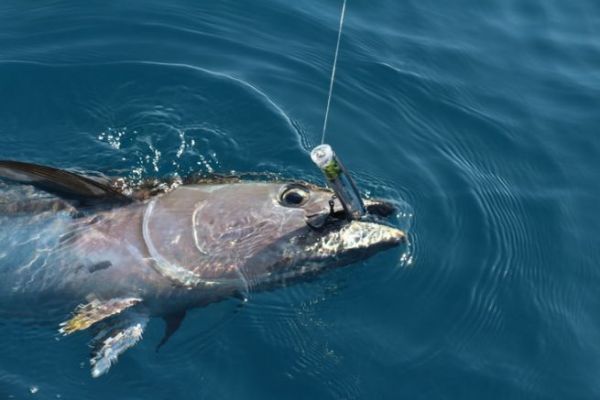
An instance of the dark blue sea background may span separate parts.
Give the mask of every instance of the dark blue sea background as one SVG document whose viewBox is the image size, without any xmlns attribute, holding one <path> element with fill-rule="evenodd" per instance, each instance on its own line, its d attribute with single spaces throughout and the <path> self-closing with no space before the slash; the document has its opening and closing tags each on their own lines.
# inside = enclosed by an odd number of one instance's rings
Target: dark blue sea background
<svg viewBox="0 0 600 400">
<path fill-rule="evenodd" d="M 243 308 L 231 301 L 191 311 L 178 332 L 159 353 L 154 350 L 165 329 L 162 319 L 152 319 L 141 343 L 123 354 L 109 374 L 95 380 L 89 375 L 89 335 L 59 336 L 56 325 L 11 319 L 0 321 L 0 399 L 600 399 L 600 3 L 596 0 L 449 0 L 349 0 L 326 139 L 353 173 L 364 194 L 394 200 L 399 208 L 395 223 L 409 232 L 409 244 L 307 282 L 265 293 L 252 293 Z M 322 183 L 322 176 L 309 159 L 309 152 L 320 140 L 342 0 L 172 1 L 4 1 L 0 2 L 0 157 L 125 177 L 132 181 L 194 173 L 266 172 Z M 0 253 L 12 250 L 0 243 Z"/>
</svg>

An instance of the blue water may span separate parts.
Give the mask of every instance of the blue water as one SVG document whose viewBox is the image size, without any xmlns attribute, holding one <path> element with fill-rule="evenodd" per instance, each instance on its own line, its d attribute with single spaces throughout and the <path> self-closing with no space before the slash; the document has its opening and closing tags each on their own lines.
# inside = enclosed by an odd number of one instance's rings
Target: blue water
<svg viewBox="0 0 600 400">
<path fill-rule="evenodd" d="M 124 354 L 108 375 L 94 380 L 89 375 L 87 334 L 62 339 L 53 325 L 17 320 L 0 321 L 0 398 L 29 399 L 274 399 L 594 399 L 600 397 L 600 238 L 600 136 L 600 4 L 597 0 L 383 1 L 349 0 L 327 137 L 368 195 L 393 199 L 401 206 L 397 223 L 410 232 L 410 247 L 391 251 L 307 283 L 268 293 L 253 293 L 243 309 L 224 303 L 190 312 L 181 329 L 158 354 L 154 349 L 162 334 L 163 322 L 152 319 L 141 343 Z M 319 142 L 342 1 L 74 1 L 5 1 L 0 2 L 0 157 L 140 179 L 203 172 L 260 171 L 320 181 L 307 152 Z"/>
</svg>

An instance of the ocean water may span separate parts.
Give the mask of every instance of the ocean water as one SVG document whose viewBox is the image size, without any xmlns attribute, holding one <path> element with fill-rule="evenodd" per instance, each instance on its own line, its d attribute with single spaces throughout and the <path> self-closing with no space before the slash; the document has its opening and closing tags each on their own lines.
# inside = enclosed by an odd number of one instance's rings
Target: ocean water
<svg viewBox="0 0 600 400">
<path fill-rule="evenodd" d="M 159 353 L 154 350 L 162 335 L 163 322 L 151 320 L 143 341 L 123 355 L 108 375 L 95 380 L 89 375 L 87 335 L 60 338 L 55 325 L 10 319 L 0 321 L 0 398 L 29 399 L 479 399 L 595 399 L 600 397 L 600 212 L 600 4 L 597 0 L 383 1 L 349 0 L 341 45 L 327 139 L 354 174 L 361 189 L 370 196 L 392 199 L 400 206 L 396 223 L 409 232 L 410 244 L 305 283 L 266 293 L 252 293 L 244 308 L 226 302 L 190 312 L 179 331 Z M 0 2 L 0 159 L 15 159 L 139 180 L 200 172 L 259 171 L 318 181 L 322 178 L 309 159 L 310 148 L 319 143 L 342 1 L 325 0 L 197 1 L 4 1 Z M 0 243 L 0 257 L 12 250 Z"/>
</svg>

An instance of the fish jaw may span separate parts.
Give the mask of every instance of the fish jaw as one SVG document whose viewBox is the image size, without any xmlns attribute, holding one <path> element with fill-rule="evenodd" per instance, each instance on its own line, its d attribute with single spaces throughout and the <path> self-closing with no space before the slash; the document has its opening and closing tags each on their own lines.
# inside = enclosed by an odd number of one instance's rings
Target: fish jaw
<svg viewBox="0 0 600 400">
<path fill-rule="evenodd" d="M 406 234 L 402 231 L 393 227 L 374 222 L 370 222 L 354 220 L 345 224 L 338 230 L 332 230 L 325 235 L 320 237 L 313 245 L 307 247 L 307 251 L 322 259 L 335 258 L 345 258 L 356 253 L 364 253 L 364 258 L 383 250 L 394 247 L 402 243 L 406 240 Z"/>
<path fill-rule="evenodd" d="M 406 234 L 400 230 L 378 222 L 340 220 L 329 224 L 322 229 L 316 231 L 309 228 L 303 228 L 263 250 L 244 265 L 245 276 L 249 279 L 250 287 L 267 286 L 310 277 L 335 267 L 340 267 L 364 260 L 380 252 L 400 245 L 406 241 Z"/>
</svg>

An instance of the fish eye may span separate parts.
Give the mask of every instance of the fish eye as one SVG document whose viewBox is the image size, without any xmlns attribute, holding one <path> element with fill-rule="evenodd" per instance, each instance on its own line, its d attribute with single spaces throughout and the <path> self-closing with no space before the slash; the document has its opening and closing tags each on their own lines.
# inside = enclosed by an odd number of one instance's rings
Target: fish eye
<svg viewBox="0 0 600 400">
<path fill-rule="evenodd" d="M 307 188 L 303 186 L 298 184 L 290 185 L 283 188 L 279 196 L 279 201 L 281 205 L 288 207 L 299 207 L 305 204 L 308 200 L 310 196 Z"/>
</svg>

